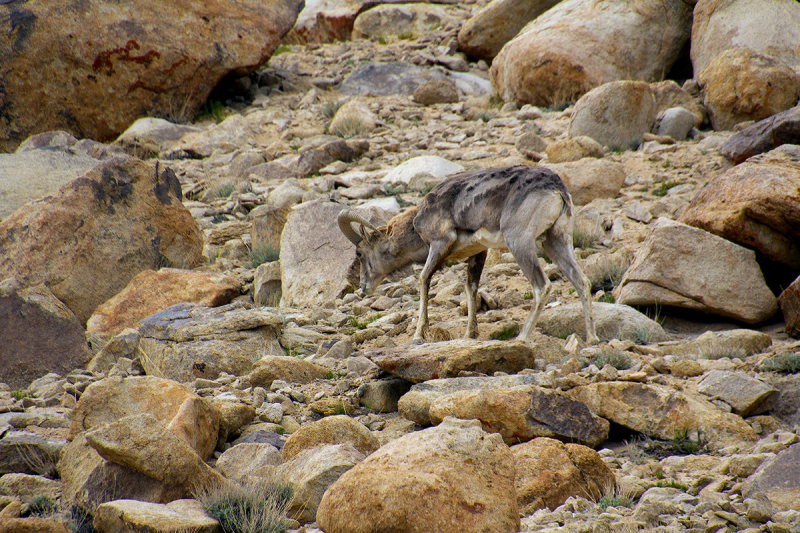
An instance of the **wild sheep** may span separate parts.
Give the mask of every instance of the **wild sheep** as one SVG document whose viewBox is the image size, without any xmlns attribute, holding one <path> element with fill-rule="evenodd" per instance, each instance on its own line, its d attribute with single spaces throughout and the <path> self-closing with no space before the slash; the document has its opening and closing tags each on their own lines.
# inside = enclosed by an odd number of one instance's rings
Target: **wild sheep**
<svg viewBox="0 0 800 533">
<path fill-rule="evenodd" d="M 589 281 L 576 262 L 572 242 L 572 200 L 561 179 L 552 171 L 540 167 L 512 166 L 461 172 L 444 180 L 426 195 L 418 208 L 412 208 L 394 217 L 385 227 L 377 228 L 357 212 L 347 209 L 339 213 L 338 223 L 345 236 L 356 245 L 356 254 L 361 266 L 361 290 L 371 295 L 386 276 L 410 263 L 425 263 L 420 276 L 420 312 L 413 343 L 421 343 L 428 324 L 428 295 L 432 274 L 446 262 L 468 259 L 466 291 L 468 310 L 466 338 L 477 337 L 476 325 L 477 291 L 488 248 L 509 249 L 533 287 L 533 306 L 518 338 L 527 340 L 547 299 L 551 284 L 538 261 L 536 239 L 543 235 L 542 249 L 572 283 L 583 305 L 588 342 L 598 342 L 592 314 Z M 352 223 L 358 223 L 358 230 L 353 228 Z"/>
</svg>

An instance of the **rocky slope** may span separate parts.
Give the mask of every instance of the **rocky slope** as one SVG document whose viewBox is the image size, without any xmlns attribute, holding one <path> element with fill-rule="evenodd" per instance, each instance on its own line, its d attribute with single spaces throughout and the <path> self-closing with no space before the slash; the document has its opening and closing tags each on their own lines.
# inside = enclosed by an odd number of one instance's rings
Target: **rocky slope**
<svg viewBox="0 0 800 533">
<path fill-rule="evenodd" d="M 459 30 L 482 4 L 389 5 L 363 12 L 354 23 L 359 40 L 283 45 L 262 69 L 233 83 L 190 126 L 143 118 L 110 145 L 78 139 L 66 133 L 37 135 L 3 158 L 66 154 L 92 170 L 47 198 L 26 206 L 0 221 L 0 311 L 14 320 L 0 335 L 16 356 L 0 365 L 0 531 L 62 531 L 90 519 L 98 531 L 221 531 L 192 498 L 232 481 L 250 486 L 278 479 L 293 484 L 290 531 L 698 531 L 800 531 L 800 372 L 791 312 L 798 291 L 787 287 L 797 275 L 797 216 L 800 148 L 789 143 L 735 166 L 721 152 L 761 123 L 739 133 L 711 130 L 704 95 L 696 82 L 616 82 L 599 86 L 570 106 L 536 107 L 493 97 L 487 64 L 469 62 L 459 51 Z M 555 265 L 544 265 L 554 287 L 531 342 L 512 341 L 530 311 L 531 288 L 510 253 L 490 252 L 481 281 L 477 340 L 458 339 L 466 330 L 465 263 L 450 264 L 432 278 L 429 342 L 411 347 L 418 305 L 417 265 L 392 274 L 370 298 L 357 293 L 358 265 L 353 247 L 334 222 L 343 205 L 359 209 L 377 225 L 420 201 L 435 184 L 458 170 L 540 164 L 560 174 L 575 200 L 575 250 L 592 288 L 600 345 L 586 346 L 579 298 Z M 60 278 L 48 255 L 56 243 L 63 261 L 78 264 L 82 277 Z M 307 42 L 325 28 L 298 28 L 288 42 Z M 45 215 L 56 212 L 76 225 L 50 229 Z M 142 258 L 134 272 L 113 266 L 130 256 Z M 86 324 L 90 351 L 77 342 Z"/>
</svg>

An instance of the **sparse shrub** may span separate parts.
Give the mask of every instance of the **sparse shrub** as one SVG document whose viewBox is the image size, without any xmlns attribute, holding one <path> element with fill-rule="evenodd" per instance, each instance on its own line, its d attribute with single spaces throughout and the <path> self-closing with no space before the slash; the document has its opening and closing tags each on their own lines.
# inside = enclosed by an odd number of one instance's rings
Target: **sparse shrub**
<svg viewBox="0 0 800 533">
<path fill-rule="evenodd" d="M 667 193 L 671 188 L 681 184 L 681 181 L 671 180 L 666 181 L 662 182 L 659 188 L 655 189 L 652 193 L 654 196 L 661 197 L 666 196 Z"/>
<path fill-rule="evenodd" d="M 747 356 L 745 350 L 718 342 L 712 342 L 709 346 L 703 349 L 699 356 L 703 359 L 712 360 L 716 360 L 724 358 L 739 358 L 741 359 Z"/>
<path fill-rule="evenodd" d="M 30 392 L 26 390 L 15 390 L 11 392 L 11 394 L 14 399 L 18 401 L 31 396 Z"/>
<path fill-rule="evenodd" d="M 346 101 L 347 100 L 336 98 L 329 98 L 322 103 L 320 111 L 323 117 L 327 120 L 331 120 Z"/>
<path fill-rule="evenodd" d="M 359 321 L 357 317 L 352 316 L 348 317 L 348 322 L 354 327 L 360 329 L 367 329 L 368 325 L 382 317 L 380 316 L 382 314 L 378 313 L 369 317 L 363 321 Z"/>
<path fill-rule="evenodd" d="M 533 292 L 531 291 L 525 291 L 523 294 L 523 299 L 530 300 L 532 300 L 534 296 Z"/>
<path fill-rule="evenodd" d="M 218 125 L 227 117 L 228 112 L 224 104 L 218 100 L 208 99 L 194 120 L 201 121 L 211 117 Z"/>
<path fill-rule="evenodd" d="M 609 292 L 619 285 L 628 267 L 626 264 L 622 264 L 617 260 L 605 256 L 600 258 L 591 270 L 587 269 L 588 271 L 587 275 L 592 285 L 592 291 L 597 291 L 601 290 Z"/>
<path fill-rule="evenodd" d="M 336 120 L 335 126 L 330 129 L 329 133 L 346 139 L 363 136 L 367 134 L 369 130 L 363 120 L 356 116 L 344 116 Z"/>
<path fill-rule="evenodd" d="M 38 495 L 28 504 L 28 512 L 30 516 L 45 517 L 50 516 L 58 511 L 58 507 L 57 502 L 45 495 Z"/>
<path fill-rule="evenodd" d="M 614 295 L 610 292 L 604 292 L 600 297 L 595 300 L 595 301 L 603 303 L 611 303 L 611 304 L 615 303 L 615 299 Z"/>
<path fill-rule="evenodd" d="M 624 507 L 631 508 L 633 505 L 633 499 L 629 496 L 621 493 L 618 489 L 614 488 L 614 489 L 607 491 L 596 503 L 599 508 L 604 511 L 609 507 Z"/>
<path fill-rule="evenodd" d="M 289 485 L 265 482 L 242 485 L 231 484 L 200 492 L 196 496 L 207 513 L 218 521 L 223 533 L 284 533 L 291 524 L 286 515 L 292 498 L 292 491 Z"/>
<path fill-rule="evenodd" d="M 638 328 L 631 333 L 628 338 L 637 344 L 641 345 L 649 343 L 651 338 L 651 331 L 647 328 Z"/>
<path fill-rule="evenodd" d="M 213 190 L 213 196 L 216 198 L 226 198 L 230 196 L 236 188 L 236 184 L 232 181 L 223 181 L 217 185 Z"/>
<path fill-rule="evenodd" d="M 70 509 L 69 517 L 66 524 L 67 529 L 73 533 L 95 533 L 95 529 L 93 527 L 93 517 L 89 512 L 75 505 L 73 505 Z"/>
<path fill-rule="evenodd" d="M 629 356 L 623 352 L 619 351 L 604 351 L 594 356 L 593 362 L 598 368 L 602 368 L 608 364 L 619 370 L 625 370 L 631 368 L 631 361 Z"/>
<path fill-rule="evenodd" d="M 790 353 L 786 352 L 768 359 L 763 362 L 761 366 L 764 370 L 773 372 L 790 374 L 800 373 L 800 353 Z"/>
<path fill-rule="evenodd" d="M 279 260 L 279 250 L 275 249 L 271 243 L 260 242 L 250 249 L 251 268 L 256 268 L 262 264 Z"/>
<path fill-rule="evenodd" d="M 675 488 L 684 492 L 688 490 L 688 485 L 681 483 L 673 479 L 668 480 L 658 481 L 656 484 L 657 487 Z"/>
<path fill-rule="evenodd" d="M 573 246 L 577 248 L 590 248 L 596 243 L 600 241 L 604 235 L 604 231 L 598 222 L 584 218 L 578 218 L 573 228 Z"/>
<path fill-rule="evenodd" d="M 519 332 L 519 325 L 515 323 L 512 323 L 491 334 L 490 338 L 494 340 L 508 340 L 517 336 Z"/>
<path fill-rule="evenodd" d="M 671 442 L 671 448 L 675 455 L 685 455 L 702 454 L 706 452 L 708 440 L 703 435 L 702 429 L 697 429 L 697 437 L 693 439 L 690 430 L 686 428 L 676 431 Z"/>
</svg>

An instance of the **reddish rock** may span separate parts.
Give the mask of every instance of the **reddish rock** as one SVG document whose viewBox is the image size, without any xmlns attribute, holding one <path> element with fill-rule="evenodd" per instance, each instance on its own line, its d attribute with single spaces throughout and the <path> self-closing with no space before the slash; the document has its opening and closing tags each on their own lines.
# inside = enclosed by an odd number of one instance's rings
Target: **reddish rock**
<svg viewBox="0 0 800 533">
<path fill-rule="evenodd" d="M 0 70 L 4 76 L 0 97 L 3 118 L 0 122 L 0 151 L 10 151 L 31 134 L 58 129 L 68 130 L 77 137 L 106 141 L 114 139 L 139 117 L 156 115 L 191 116 L 203 105 L 212 89 L 224 76 L 248 74 L 267 61 L 277 47 L 281 38 L 293 25 L 303 1 L 297 0 L 257 0 L 211 1 L 181 0 L 154 3 L 141 0 L 126 0 L 110 3 L 99 0 L 43 0 L 35 2 L 3 2 L 0 7 Z M 43 68 L 42 58 L 47 58 L 47 69 Z"/>
</svg>

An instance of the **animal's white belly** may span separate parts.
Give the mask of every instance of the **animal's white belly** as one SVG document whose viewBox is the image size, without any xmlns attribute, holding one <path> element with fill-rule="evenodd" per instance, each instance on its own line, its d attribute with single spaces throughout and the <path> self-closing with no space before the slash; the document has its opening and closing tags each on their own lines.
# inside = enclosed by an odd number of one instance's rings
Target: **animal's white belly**
<svg viewBox="0 0 800 533">
<path fill-rule="evenodd" d="M 447 258 L 450 261 L 460 261 L 468 258 L 487 249 L 495 249 L 508 250 L 501 231 L 494 232 L 482 228 L 475 232 L 459 232 L 456 243 Z"/>
</svg>

